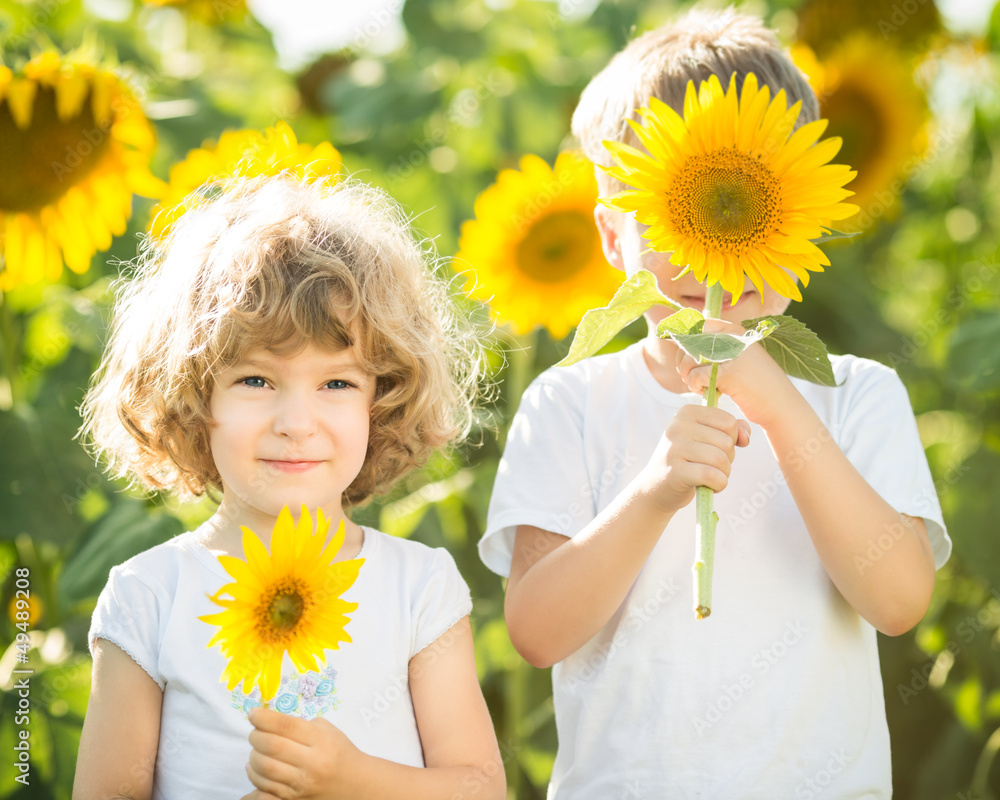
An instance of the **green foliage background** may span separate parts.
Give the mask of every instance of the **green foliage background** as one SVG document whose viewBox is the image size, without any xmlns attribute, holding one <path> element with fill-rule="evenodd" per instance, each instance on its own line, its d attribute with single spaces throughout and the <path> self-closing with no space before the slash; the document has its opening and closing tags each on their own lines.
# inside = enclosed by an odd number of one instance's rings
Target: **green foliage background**
<svg viewBox="0 0 1000 800">
<path fill-rule="evenodd" d="M 893 640 L 880 637 L 886 706 L 892 735 L 895 796 L 904 800 L 1000 798 L 1000 599 L 1000 371 L 997 228 L 1000 223 L 1000 103 L 997 90 L 1000 13 L 994 10 L 989 28 L 974 40 L 957 36 L 934 76 L 940 98 L 938 136 L 902 192 L 902 211 L 862 238 L 828 247 L 834 266 L 814 280 L 794 314 L 818 333 L 834 352 L 852 352 L 896 367 L 910 393 L 956 550 L 939 578 L 931 610 L 915 631 Z M 0 1 L 0 42 L 6 62 L 50 42 L 64 50 L 92 40 L 130 69 L 161 138 L 154 169 L 162 178 L 187 151 L 229 128 L 262 127 L 287 118 L 303 142 L 331 141 L 342 151 L 350 170 L 390 191 L 445 256 L 455 254 L 460 223 L 471 217 L 474 198 L 505 168 L 530 151 L 551 161 L 567 141 L 570 115 L 582 87 L 632 35 L 670 17 L 680 4 L 631 0 L 562 4 L 524 0 L 408 0 L 403 8 L 404 44 L 390 54 L 374 55 L 363 46 L 328 55 L 297 75 L 279 69 L 269 33 L 251 17 L 214 26 L 187 19 L 175 10 L 76 0 Z M 24 789 L 13 781 L 15 628 L 5 612 L 0 619 L 0 798 L 68 798 L 91 676 L 86 640 L 90 614 L 111 566 L 206 519 L 211 505 L 181 508 L 168 498 L 135 496 L 108 481 L 73 439 L 79 421 L 76 408 L 100 354 L 116 261 L 134 257 L 137 234 L 148 224 L 149 202 L 137 199 L 129 231 L 82 276 L 68 275 L 60 285 L 16 289 L 0 305 L 0 575 L 4 610 L 13 596 L 13 566 L 30 568 L 31 590 L 45 605 L 32 637 L 31 730 L 32 785 Z M 554 757 L 555 735 L 547 672 L 527 668 L 510 645 L 502 618 L 502 582 L 484 568 L 475 554 L 506 429 L 526 382 L 563 356 L 569 347 L 541 331 L 519 340 L 500 334 L 492 360 L 498 392 L 476 441 L 451 460 L 441 458 L 392 494 L 359 511 L 359 521 L 452 550 L 473 591 L 478 667 L 503 751 L 512 798 L 541 798 Z M 796 0 L 742 3 L 787 33 Z M 645 334 L 636 323 L 611 345 L 618 348 Z M 118 9 L 118 19 L 101 18 L 94 8 Z M 366 46 L 371 26 L 353 39 Z"/>
</svg>

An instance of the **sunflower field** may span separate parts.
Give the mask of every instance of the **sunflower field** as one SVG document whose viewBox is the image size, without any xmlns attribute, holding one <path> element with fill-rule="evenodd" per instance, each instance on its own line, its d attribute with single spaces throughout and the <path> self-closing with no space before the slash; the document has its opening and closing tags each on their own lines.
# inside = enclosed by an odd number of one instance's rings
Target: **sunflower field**
<svg viewBox="0 0 1000 800">
<path fill-rule="evenodd" d="M 623 277 L 604 261 L 593 216 L 597 181 L 570 135 L 570 119 L 583 87 L 631 37 L 668 21 L 689 4 L 664 0 L 388 0 L 336 35 L 330 49 L 295 64 L 243 0 L 0 0 L 0 602 L 0 798 L 69 798 L 90 685 L 87 634 L 91 613 L 112 566 L 209 518 L 212 502 L 184 505 L 167 496 L 141 494 L 109 479 L 78 442 L 79 404 L 102 353 L 115 282 L 136 255 L 139 235 L 163 233 L 183 195 L 253 152 L 259 170 L 297 169 L 302 174 L 349 173 L 388 190 L 437 249 L 442 273 L 451 276 L 490 342 L 490 383 L 474 435 L 456 454 L 437 457 L 395 490 L 354 511 L 355 521 L 450 550 L 472 589 L 478 673 L 496 726 L 512 799 L 543 799 L 557 746 L 549 674 L 528 666 L 510 645 L 503 617 L 503 585 L 476 554 L 507 429 L 527 383 L 565 356 L 584 311 L 608 302 Z M 895 369 L 908 389 L 955 551 L 938 576 L 930 611 L 912 632 L 878 641 L 892 747 L 894 796 L 902 800 L 1000 799 L 1000 253 L 1000 7 L 991 0 L 746 0 L 735 7 L 763 18 L 788 48 L 817 93 L 829 135 L 844 138 L 837 161 L 855 168 L 853 237 L 824 247 L 831 263 L 792 309 L 833 351 L 871 358 Z M 607 347 L 618 350 L 647 334 L 641 320 L 623 329 Z M 30 784 L 19 782 L 17 746 L 30 731 Z M 23 694 L 20 670 L 30 670 L 30 703 Z"/>
</svg>

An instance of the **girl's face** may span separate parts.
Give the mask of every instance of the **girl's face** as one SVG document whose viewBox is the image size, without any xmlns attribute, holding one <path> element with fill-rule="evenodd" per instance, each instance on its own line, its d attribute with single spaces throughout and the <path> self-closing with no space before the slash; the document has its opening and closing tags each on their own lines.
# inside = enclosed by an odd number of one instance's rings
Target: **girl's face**
<svg viewBox="0 0 1000 800">
<path fill-rule="evenodd" d="M 260 536 L 269 531 L 282 507 L 287 505 L 296 519 L 303 504 L 313 513 L 320 508 L 335 521 L 342 516 L 342 494 L 361 470 L 368 446 L 369 416 L 375 389 L 376 378 L 362 371 L 351 348 L 336 353 L 309 344 L 292 356 L 278 356 L 266 350 L 250 350 L 239 364 L 218 374 L 209 407 L 214 424 L 210 434 L 210 448 L 224 488 L 223 509 L 232 525 L 248 525 Z"/>
</svg>

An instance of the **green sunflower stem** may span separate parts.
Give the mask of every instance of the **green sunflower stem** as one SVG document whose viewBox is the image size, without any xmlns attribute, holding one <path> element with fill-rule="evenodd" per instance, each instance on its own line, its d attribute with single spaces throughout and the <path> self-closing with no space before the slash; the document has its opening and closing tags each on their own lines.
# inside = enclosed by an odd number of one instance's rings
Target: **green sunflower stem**
<svg viewBox="0 0 1000 800">
<path fill-rule="evenodd" d="M 714 565 L 714 555 L 715 533 L 718 515 L 714 510 L 714 491 L 704 486 L 696 488 L 696 547 L 695 562 L 693 566 L 695 594 L 695 614 L 698 619 L 703 619 L 711 613 L 712 576 Z M 707 288 L 705 312 L 705 318 L 720 318 L 724 291 L 720 282 Z M 718 364 L 712 364 L 709 382 L 703 397 L 703 404 L 708 407 L 717 407 L 718 403 L 716 388 Z"/>
</svg>

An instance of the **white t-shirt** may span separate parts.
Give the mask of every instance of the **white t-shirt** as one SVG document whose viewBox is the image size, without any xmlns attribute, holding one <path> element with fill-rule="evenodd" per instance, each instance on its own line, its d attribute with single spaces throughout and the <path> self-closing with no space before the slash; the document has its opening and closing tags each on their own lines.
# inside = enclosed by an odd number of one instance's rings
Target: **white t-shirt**
<svg viewBox="0 0 1000 800">
<path fill-rule="evenodd" d="M 550 800 L 629 800 L 633 798 L 695 798 L 726 800 L 769 798 L 890 798 L 890 753 L 875 630 L 847 604 L 826 574 L 762 429 L 754 425 L 750 446 L 738 449 L 727 489 L 715 496 L 718 523 L 711 616 L 699 622 L 693 614 L 694 501 L 672 518 L 617 613 L 592 640 L 552 669 L 559 746 L 548 794 Z M 571 537 L 578 533 L 627 486 L 649 460 L 667 424 L 682 405 L 702 402 L 697 394 L 673 394 L 656 382 L 644 361 L 641 341 L 621 352 L 546 371 L 525 392 L 500 463 L 480 551 L 484 563 L 500 575 L 509 575 L 516 526 L 531 525 Z M 793 380 L 858 471 L 895 510 L 925 519 L 937 567 L 947 560 L 951 547 L 905 388 L 893 371 L 868 359 L 832 357 L 837 389 Z M 732 399 L 722 395 L 720 407 L 743 419 Z M 816 452 L 817 442 L 803 442 L 801 458 Z M 878 547 L 865 558 L 879 559 Z"/>
<path fill-rule="evenodd" d="M 235 800 L 254 790 L 243 768 L 250 755 L 248 710 L 259 703 L 259 691 L 247 698 L 240 685 L 230 692 L 220 678 L 226 662 L 217 647 L 206 646 L 218 628 L 197 618 L 222 610 L 205 596 L 233 580 L 198 539 L 196 530 L 156 546 L 113 569 L 95 608 L 89 638 L 92 650 L 95 637 L 110 640 L 130 655 L 164 691 L 153 800 Z M 358 604 L 345 628 L 353 641 L 328 652 L 323 672 L 298 675 L 286 653 L 281 687 L 271 706 L 307 718 L 323 715 L 364 752 L 411 766 L 425 765 L 408 685 L 408 661 L 472 611 L 469 591 L 449 553 L 363 527 L 364 542 L 358 557 L 365 559 L 356 581 L 342 597 Z"/>
</svg>

